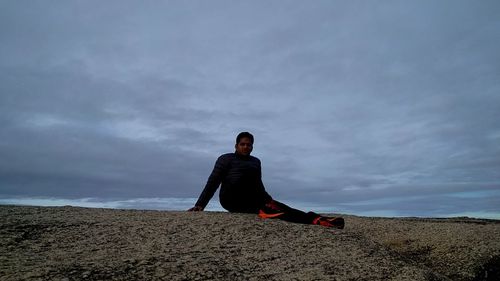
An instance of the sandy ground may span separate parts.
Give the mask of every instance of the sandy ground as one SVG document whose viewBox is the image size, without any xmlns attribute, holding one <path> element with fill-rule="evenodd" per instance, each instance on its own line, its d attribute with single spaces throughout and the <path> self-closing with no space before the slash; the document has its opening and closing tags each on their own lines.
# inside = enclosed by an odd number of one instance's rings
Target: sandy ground
<svg viewBox="0 0 500 281">
<path fill-rule="evenodd" d="M 263 220 L 254 215 L 217 212 L 178 212 L 100 209 L 65 207 L 25 207 L 0 205 L 0 280 L 500 280 L 500 221 L 461 218 L 451 219 L 399 219 L 346 216 L 346 229 L 338 230 L 319 226 L 295 224 L 276 220 Z"/>
</svg>

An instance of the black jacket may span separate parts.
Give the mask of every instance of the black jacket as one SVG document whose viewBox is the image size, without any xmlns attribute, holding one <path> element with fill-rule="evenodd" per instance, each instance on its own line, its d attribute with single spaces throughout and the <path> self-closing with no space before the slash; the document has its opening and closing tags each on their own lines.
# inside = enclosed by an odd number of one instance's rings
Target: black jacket
<svg viewBox="0 0 500 281">
<path fill-rule="evenodd" d="M 221 184 L 221 189 L 219 193 L 220 202 L 223 208 L 231 212 L 257 213 L 264 204 L 272 199 L 270 195 L 266 192 L 262 181 L 260 160 L 252 156 L 243 156 L 236 153 L 229 153 L 220 156 L 216 162 L 213 171 L 209 177 L 204 189 L 199 198 L 196 205 L 204 208 L 212 197 Z"/>
</svg>

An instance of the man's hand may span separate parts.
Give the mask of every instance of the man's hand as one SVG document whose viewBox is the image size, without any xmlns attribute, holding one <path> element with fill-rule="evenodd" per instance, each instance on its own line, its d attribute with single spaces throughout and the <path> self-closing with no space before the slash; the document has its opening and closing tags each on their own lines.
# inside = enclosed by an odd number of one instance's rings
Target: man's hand
<svg viewBox="0 0 500 281">
<path fill-rule="evenodd" d="M 187 211 L 193 212 L 191 211 L 203 211 L 204 209 L 203 207 L 199 206 L 195 206 L 191 208 Z"/>
</svg>

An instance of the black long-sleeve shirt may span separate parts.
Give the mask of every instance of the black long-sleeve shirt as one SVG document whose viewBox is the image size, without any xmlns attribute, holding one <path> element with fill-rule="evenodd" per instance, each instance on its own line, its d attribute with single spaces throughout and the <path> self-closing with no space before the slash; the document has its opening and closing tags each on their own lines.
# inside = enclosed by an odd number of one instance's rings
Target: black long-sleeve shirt
<svg viewBox="0 0 500 281">
<path fill-rule="evenodd" d="M 219 195 L 220 202 L 223 208 L 231 212 L 257 213 L 260 207 L 273 198 L 266 192 L 262 181 L 260 160 L 252 156 L 245 156 L 234 153 L 227 153 L 219 157 L 216 162 L 213 170 L 195 206 L 205 207 L 221 184 L 221 189 Z"/>
</svg>

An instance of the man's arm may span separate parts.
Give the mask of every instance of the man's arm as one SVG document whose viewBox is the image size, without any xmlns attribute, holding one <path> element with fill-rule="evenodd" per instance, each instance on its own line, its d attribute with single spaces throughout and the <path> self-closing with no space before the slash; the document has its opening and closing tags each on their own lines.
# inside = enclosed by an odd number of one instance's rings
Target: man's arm
<svg viewBox="0 0 500 281">
<path fill-rule="evenodd" d="M 217 159 L 214 168 L 208 179 L 204 189 L 200 195 L 194 207 L 191 208 L 187 211 L 203 211 L 206 206 L 218 188 L 227 172 L 228 167 L 229 159 L 223 155 Z"/>
</svg>

